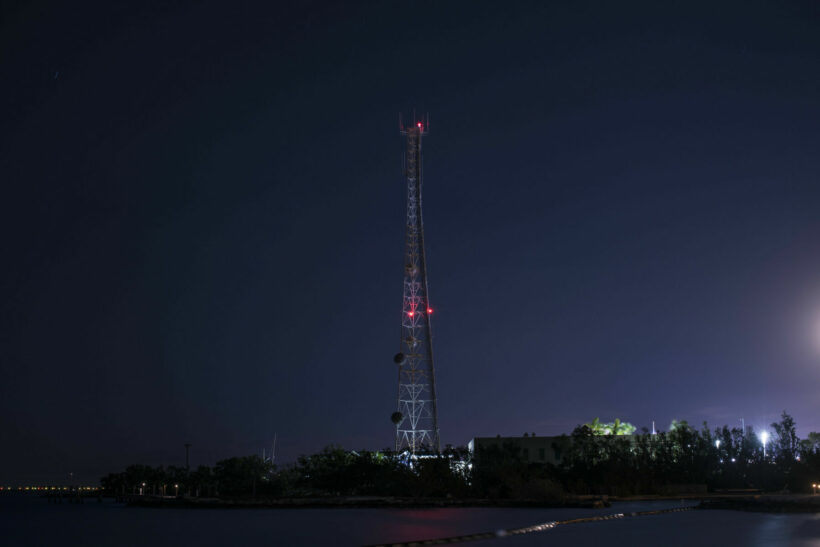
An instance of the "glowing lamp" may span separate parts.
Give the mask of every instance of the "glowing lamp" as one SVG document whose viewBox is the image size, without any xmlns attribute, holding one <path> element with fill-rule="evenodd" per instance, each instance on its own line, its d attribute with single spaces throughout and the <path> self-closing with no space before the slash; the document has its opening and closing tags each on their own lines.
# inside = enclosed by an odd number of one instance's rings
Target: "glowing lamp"
<svg viewBox="0 0 820 547">
<path fill-rule="evenodd" d="M 415 316 L 414 315 L 414 313 L 415 312 L 412 311 L 408 312 L 408 316 L 411 317 Z"/>
<path fill-rule="evenodd" d="M 432 308 L 429 308 L 428 306 L 427 311 L 428 314 L 432 314 L 433 312 Z"/>
</svg>

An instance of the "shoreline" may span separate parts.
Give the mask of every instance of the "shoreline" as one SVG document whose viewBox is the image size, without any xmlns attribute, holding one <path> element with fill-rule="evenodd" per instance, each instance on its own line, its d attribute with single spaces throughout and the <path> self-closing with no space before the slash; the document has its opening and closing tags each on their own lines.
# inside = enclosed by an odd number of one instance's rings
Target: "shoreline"
<svg viewBox="0 0 820 547">
<path fill-rule="evenodd" d="M 731 510 L 753 512 L 780 513 L 820 513 L 820 496 L 808 494 L 760 494 L 752 496 L 717 497 L 700 500 L 699 508 L 706 510 Z"/>
<path fill-rule="evenodd" d="M 410 509 L 455 508 L 533 508 L 554 509 L 561 508 L 606 509 L 614 502 L 659 501 L 677 502 L 682 501 L 699 502 L 695 508 L 706 510 L 727 510 L 775 513 L 820 513 L 820 496 L 799 494 L 739 494 L 713 493 L 696 495 L 608 497 L 604 496 L 586 496 L 570 498 L 559 501 L 432 498 L 413 498 L 368 496 L 354 497 L 278 498 L 243 499 L 197 498 L 146 496 L 133 496 L 123 500 L 128 507 L 155 508 L 215 509 L 301 509 L 332 508 L 348 509 L 359 508 Z"/>
<path fill-rule="evenodd" d="M 256 508 L 263 509 L 332 508 L 446 508 L 450 507 L 479 508 L 605 508 L 610 506 L 610 502 L 604 497 L 575 498 L 559 501 L 471 499 L 439 498 L 414 498 L 363 496 L 359 497 L 275 498 L 245 499 L 197 498 L 183 498 L 144 496 L 134 496 L 124 500 L 127 505 L 133 507 L 166 508 L 229 509 L 235 508 L 240 509 Z"/>
</svg>

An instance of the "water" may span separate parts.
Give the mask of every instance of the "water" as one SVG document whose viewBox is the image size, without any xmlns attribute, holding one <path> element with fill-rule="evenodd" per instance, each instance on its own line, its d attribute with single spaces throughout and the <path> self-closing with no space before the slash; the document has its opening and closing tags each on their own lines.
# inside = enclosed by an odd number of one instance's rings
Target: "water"
<svg viewBox="0 0 820 547">
<path fill-rule="evenodd" d="M 195 545 L 203 547 L 229 545 L 290 546 L 357 545 L 426 539 L 518 527 L 571 518 L 679 507 L 681 503 L 667 501 L 618 503 L 607 509 L 518 509 L 500 508 L 392 509 L 201 509 L 197 510 L 128 508 L 115 503 L 49 504 L 42 498 L 20 495 L 2 495 L 0 499 L 0 546 L 72 545 L 165 546 Z M 678 546 L 777 546 L 820 547 L 820 514 L 773 514 L 724 511 L 689 511 L 678 513 L 560 526 L 548 531 L 466 544 L 494 546 L 623 546 L 646 545 L 669 547 Z"/>
</svg>

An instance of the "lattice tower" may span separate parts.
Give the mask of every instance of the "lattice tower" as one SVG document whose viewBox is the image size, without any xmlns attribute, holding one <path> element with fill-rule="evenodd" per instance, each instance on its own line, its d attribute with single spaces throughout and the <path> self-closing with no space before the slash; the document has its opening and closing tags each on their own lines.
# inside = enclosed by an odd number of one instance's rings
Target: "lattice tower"
<svg viewBox="0 0 820 547">
<path fill-rule="evenodd" d="M 427 132 L 427 124 L 422 121 L 401 129 L 406 138 L 404 170 L 407 194 L 406 233 L 400 351 L 394 359 L 398 367 L 398 381 L 397 412 L 392 415 L 396 426 L 395 447 L 397 451 L 408 450 L 412 453 L 421 452 L 440 452 L 440 447 L 431 327 L 432 309 L 429 300 L 422 214 L 422 138 Z"/>
</svg>

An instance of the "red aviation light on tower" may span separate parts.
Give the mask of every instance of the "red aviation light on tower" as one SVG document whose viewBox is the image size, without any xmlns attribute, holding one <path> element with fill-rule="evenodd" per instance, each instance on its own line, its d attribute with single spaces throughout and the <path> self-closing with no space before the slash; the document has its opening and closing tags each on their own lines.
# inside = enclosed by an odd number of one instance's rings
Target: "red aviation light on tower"
<svg viewBox="0 0 820 547">
<path fill-rule="evenodd" d="M 406 125 L 403 116 L 399 113 L 399 130 L 402 135 L 407 135 L 410 133 L 415 134 L 420 136 L 425 135 L 428 133 L 430 125 L 429 114 L 417 118 L 415 112 L 413 112 L 412 116 L 408 119 Z"/>
<path fill-rule="evenodd" d="M 413 311 L 409 311 L 408 313 L 407 311 L 407 315 L 412 318 L 414 316 L 414 312 Z"/>
<path fill-rule="evenodd" d="M 433 313 L 433 309 L 429 307 L 427 309 L 427 314 L 429 315 Z"/>
</svg>

